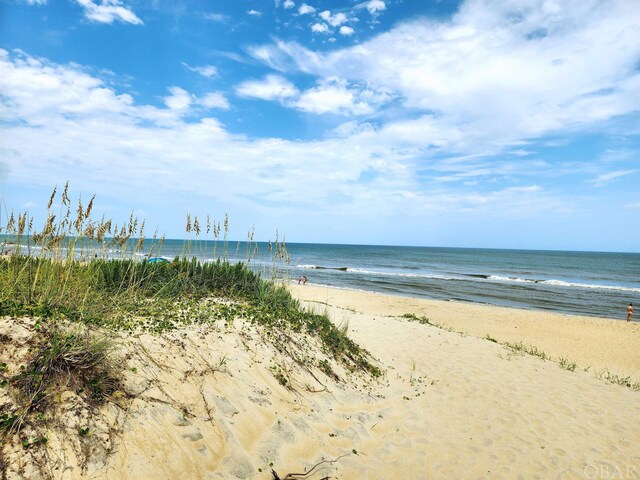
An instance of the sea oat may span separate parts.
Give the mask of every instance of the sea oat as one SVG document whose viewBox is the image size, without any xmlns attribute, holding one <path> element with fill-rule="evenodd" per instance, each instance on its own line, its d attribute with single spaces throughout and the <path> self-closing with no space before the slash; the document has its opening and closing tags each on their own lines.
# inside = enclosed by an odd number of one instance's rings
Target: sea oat
<svg viewBox="0 0 640 480">
<path fill-rule="evenodd" d="M 97 240 L 100 244 L 104 241 L 105 235 L 107 231 L 107 225 L 104 220 L 104 214 L 98 226 L 97 233 Z"/>
<path fill-rule="evenodd" d="M 93 240 L 95 235 L 96 229 L 95 225 L 93 222 L 89 222 L 86 226 L 84 230 L 84 236 L 89 239 Z"/>
<path fill-rule="evenodd" d="M 79 197 L 78 202 L 77 215 L 76 219 L 74 223 L 76 234 L 80 234 L 82 230 L 82 226 L 84 219 L 84 209 L 82 204 L 81 197 Z"/>
<path fill-rule="evenodd" d="M 87 207 L 85 214 L 84 213 L 85 218 L 89 218 L 93 207 L 93 203 L 96 197 L 95 193 L 90 200 Z"/>
<path fill-rule="evenodd" d="M 45 236 L 49 236 L 53 233 L 53 229 L 54 223 L 56 216 L 55 214 L 51 213 L 47 219 L 43 230 L 41 233 Z"/>
<path fill-rule="evenodd" d="M 131 210 L 130 217 L 128 224 L 128 231 L 127 236 L 130 236 L 129 237 L 134 234 L 137 229 L 137 225 L 138 221 L 134 216 L 134 212 L 132 211 Z"/>
<path fill-rule="evenodd" d="M 18 216 L 18 236 L 22 236 L 25 230 L 27 216 L 27 212 L 22 213 L 24 214 Z"/>
<path fill-rule="evenodd" d="M 197 237 L 198 236 L 200 235 L 200 225 L 197 216 L 194 216 L 193 230 L 195 231 Z"/>
<path fill-rule="evenodd" d="M 70 200 L 68 196 L 68 188 L 69 184 L 68 180 L 65 184 L 62 195 L 62 204 L 68 206 L 70 205 Z"/>
<path fill-rule="evenodd" d="M 140 227 L 139 236 L 136 248 L 136 252 L 137 250 L 139 252 L 143 250 L 144 238 L 144 230 L 145 222 L 144 219 Z"/>
<path fill-rule="evenodd" d="M 55 186 L 50 197 L 49 201 L 47 205 L 47 209 L 48 211 L 51 207 L 55 198 L 55 197 L 57 190 L 57 186 Z"/>
</svg>

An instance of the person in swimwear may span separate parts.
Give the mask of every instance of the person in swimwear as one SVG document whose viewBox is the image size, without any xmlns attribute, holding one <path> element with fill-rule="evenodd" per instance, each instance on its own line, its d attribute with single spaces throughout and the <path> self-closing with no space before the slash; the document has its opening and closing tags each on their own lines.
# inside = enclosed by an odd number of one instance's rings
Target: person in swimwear
<svg viewBox="0 0 640 480">
<path fill-rule="evenodd" d="M 627 322 L 630 322 L 632 318 L 633 312 L 633 306 L 631 302 L 627 308 Z"/>
</svg>

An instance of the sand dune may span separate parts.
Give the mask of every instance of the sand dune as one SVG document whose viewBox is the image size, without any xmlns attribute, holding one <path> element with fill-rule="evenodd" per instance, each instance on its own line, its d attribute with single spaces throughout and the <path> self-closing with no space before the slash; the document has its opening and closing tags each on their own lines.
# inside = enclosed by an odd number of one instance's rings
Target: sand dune
<svg viewBox="0 0 640 480">
<path fill-rule="evenodd" d="M 228 326 L 216 324 L 187 328 L 158 336 L 144 334 L 120 339 L 127 389 L 136 395 L 122 408 L 111 405 L 91 428 L 96 444 L 89 462 L 82 468 L 82 449 L 62 434 L 50 434 L 47 470 L 54 478 L 229 478 L 271 479 L 271 467 L 283 478 L 288 473 L 303 473 L 324 460 L 307 478 L 373 479 L 422 478 L 550 479 L 640 478 L 640 392 L 597 379 L 593 369 L 607 367 L 613 372 L 632 375 L 640 365 L 637 354 L 638 324 L 559 316 L 564 325 L 545 337 L 544 315 L 443 302 L 430 302 L 308 286 L 293 288 L 293 294 L 317 309 L 326 309 L 336 323 L 348 322 L 349 335 L 369 351 L 386 373 L 380 380 L 349 373 L 335 363 L 331 363 L 339 381 L 321 371 L 301 368 L 257 327 L 239 320 Z M 524 341 L 536 345 L 552 356 L 565 356 L 590 370 L 565 371 L 554 362 L 518 353 L 473 335 L 493 335 L 500 341 Z M 33 325 L 29 320 L 5 319 L 0 323 L 0 335 L 26 338 Z M 9 459 L 8 478 L 20 478 L 14 467 L 21 462 L 27 478 L 37 478 L 37 471 L 28 465 L 19 449 L 7 449 L 4 456 Z M 325 358 L 312 338 L 293 335 L 291 346 L 299 352 Z M 399 317 L 408 311 L 471 333 L 464 335 Z M 615 337 L 599 349 L 593 346 L 607 325 Z M 20 353 L 0 350 L 2 361 Z M 73 418 L 60 417 L 73 433 Z M 615 336 L 621 331 L 630 339 L 628 343 Z M 519 332 L 510 336 L 508 320 Z M 277 378 L 279 372 L 288 380 L 285 386 Z M 560 341 L 577 335 L 578 341 Z"/>
</svg>

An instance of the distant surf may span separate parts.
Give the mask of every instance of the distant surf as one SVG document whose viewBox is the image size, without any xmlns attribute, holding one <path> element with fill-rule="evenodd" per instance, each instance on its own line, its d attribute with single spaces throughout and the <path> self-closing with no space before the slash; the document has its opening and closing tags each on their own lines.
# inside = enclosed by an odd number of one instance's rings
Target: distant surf
<svg viewBox="0 0 640 480">
<path fill-rule="evenodd" d="M 359 268 L 315 265 L 299 265 L 297 268 L 319 270 L 330 270 L 341 271 L 355 274 L 381 276 L 413 278 L 434 279 L 449 281 L 460 281 L 465 279 L 471 279 L 476 281 L 507 282 L 530 284 L 540 284 L 559 287 L 593 289 L 614 290 L 626 292 L 640 293 L 640 287 L 636 288 L 617 285 L 597 284 L 593 284 L 577 282 L 570 282 L 557 279 L 541 279 L 525 278 L 485 274 L 478 274 L 468 273 L 456 275 L 445 275 L 429 273 L 407 273 L 388 271 L 378 271 Z"/>
</svg>

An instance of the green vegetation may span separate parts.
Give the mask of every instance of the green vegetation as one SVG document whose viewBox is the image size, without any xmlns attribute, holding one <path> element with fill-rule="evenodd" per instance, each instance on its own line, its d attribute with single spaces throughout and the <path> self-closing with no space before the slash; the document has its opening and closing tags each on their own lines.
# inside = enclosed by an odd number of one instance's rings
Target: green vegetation
<svg viewBox="0 0 640 480">
<path fill-rule="evenodd" d="M 151 251 L 143 252 L 144 223 L 131 216 L 127 224 L 119 226 L 103 217 L 98 222 L 91 219 L 94 198 L 84 207 L 81 200 L 73 209 L 66 186 L 58 199 L 55 188 L 48 203 L 48 217 L 38 232 L 27 212 L 16 215 L 12 211 L 5 227 L 0 226 L 4 238 L 0 260 L 0 316 L 26 316 L 38 319 L 36 326 L 39 334 L 28 363 L 19 374 L 9 377 L 0 369 L 2 387 L 10 387 L 19 409 L 11 413 L 3 412 L 0 418 L 0 432 L 17 432 L 32 413 L 44 412 L 54 397 L 55 384 L 64 384 L 71 387 L 90 404 L 98 405 L 119 389 L 118 371 L 109 356 L 113 344 L 108 340 L 109 332 L 143 331 L 160 333 L 191 324 L 224 321 L 228 326 L 241 317 L 260 327 L 271 341 L 279 342 L 280 350 L 307 368 L 319 365 L 319 360 L 297 356 L 285 346 L 291 331 L 317 338 L 327 356 L 342 364 L 348 371 L 359 372 L 378 377 L 382 372 L 369 361 L 369 354 L 348 338 L 345 327 L 337 328 L 327 316 L 304 309 L 282 284 L 264 279 L 244 263 L 232 264 L 225 259 L 204 263 L 189 254 L 190 248 L 205 248 L 198 240 L 201 234 L 213 233 L 215 241 L 222 236 L 227 251 L 228 217 L 222 226 L 208 217 L 204 226 L 197 217 L 187 216 L 186 233 L 197 241 L 186 242 L 184 254 L 169 262 L 151 262 L 141 258 L 144 252 L 148 257 L 164 243 L 154 235 Z M 268 246 L 274 261 L 289 261 L 284 242 L 279 242 L 276 233 L 276 241 Z M 290 381 L 279 370 L 276 374 L 280 383 L 290 388 Z M 109 258 L 109 251 L 118 250 L 118 258 Z M 334 372 L 326 362 L 321 368 L 326 372 Z M 79 436 L 87 436 L 88 430 L 82 429 Z M 102 338 L 91 332 L 103 331 Z M 254 239 L 251 231 L 247 239 Z"/>
<path fill-rule="evenodd" d="M 424 325 L 429 325 L 448 332 L 455 333 L 465 336 L 466 332 L 456 330 L 449 326 L 442 323 L 435 323 L 431 321 L 428 317 L 424 316 L 418 316 L 413 313 L 406 313 L 401 316 L 401 318 L 405 318 L 411 321 L 414 321 Z"/>
<path fill-rule="evenodd" d="M 640 391 L 640 382 L 633 382 L 630 376 L 623 377 L 612 373 L 607 369 L 594 372 L 596 377 L 610 383 L 627 387 L 634 391 Z"/>
<path fill-rule="evenodd" d="M 560 358 L 558 362 L 560 368 L 570 371 L 574 371 L 578 367 L 577 366 L 576 362 L 572 362 L 565 358 Z"/>
<path fill-rule="evenodd" d="M 58 197 L 55 188 L 48 203 L 48 217 L 40 231 L 36 231 L 27 212 L 15 216 L 12 211 L 3 233 L 14 237 L 12 254 L 0 260 L 0 315 L 31 316 L 46 320 L 61 319 L 118 330 L 142 329 L 159 333 L 182 325 L 223 319 L 229 323 L 240 316 L 267 328 L 310 333 L 319 338 L 327 352 L 353 370 L 362 370 L 378 377 L 380 371 L 367 360 L 368 354 L 348 338 L 345 331 L 337 328 L 328 317 L 303 309 L 284 286 L 265 279 L 242 263 L 232 264 L 219 258 L 216 262 L 204 263 L 189 255 L 189 248 L 198 249 L 200 236 L 212 232 L 215 242 L 222 236 L 226 252 L 229 220 L 226 215 L 223 223 L 212 221 L 208 214 L 204 224 L 195 216 L 187 215 L 186 232 L 194 241 L 186 242 L 184 255 L 176 258 L 171 262 L 150 262 L 138 259 L 143 247 L 144 224 L 132 215 L 127 223 L 119 226 L 103 217 L 98 221 L 91 219 L 94 197 L 84 207 L 80 198 L 77 207 L 73 208 L 65 185 L 56 212 L 53 207 Z M 274 260 L 289 261 L 284 241 L 279 241 L 276 231 L 276 241 L 268 244 Z M 125 253 L 116 259 L 104 258 L 113 247 Z M 155 235 L 149 256 L 164 240 Z M 31 255 L 24 255 L 20 243 L 28 244 Z M 251 243 L 254 234 L 250 230 L 247 238 Z M 75 219 L 71 216 L 72 208 L 76 212 Z"/>
<path fill-rule="evenodd" d="M 14 413 L 4 413 L 0 419 L 0 431 L 7 433 L 19 432 L 24 424 L 31 416 L 40 417 L 48 410 L 55 397 L 63 390 L 70 389 L 83 397 L 89 407 L 96 407 L 102 404 L 115 392 L 122 389 L 118 376 L 119 370 L 111 360 L 110 352 L 113 348 L 112 342 L 106 338 L 95 335 L 80 327 L 65 329 L 53 323 L 41 328 L 31 348 L 32 352 L 31 359 L 26 365 L 21 366 L 19 373 L 8 378 L 7 384 L 12 387 L 18 408 Z"/>
<path fill-rule="evenodd" d="M 406 318 L 412 321 L 415 321 L 422 324 L 433 325 L 429 319 L 425 316 L 418 317 L 416 314 L 410 313 L 406 313 L 401 316 L 404 318 Z"/>
<path fill-rule="evenodd" d="M 545 352 L 539 349 L 533 345 L 526 345 L 522 342 L 515 343 L 511 343 L 505 342 L 503 345 L 515 352 L 519 352 L 524 353 L 541 358 L 543 360 L 549 359 Z"/>
</svg>

